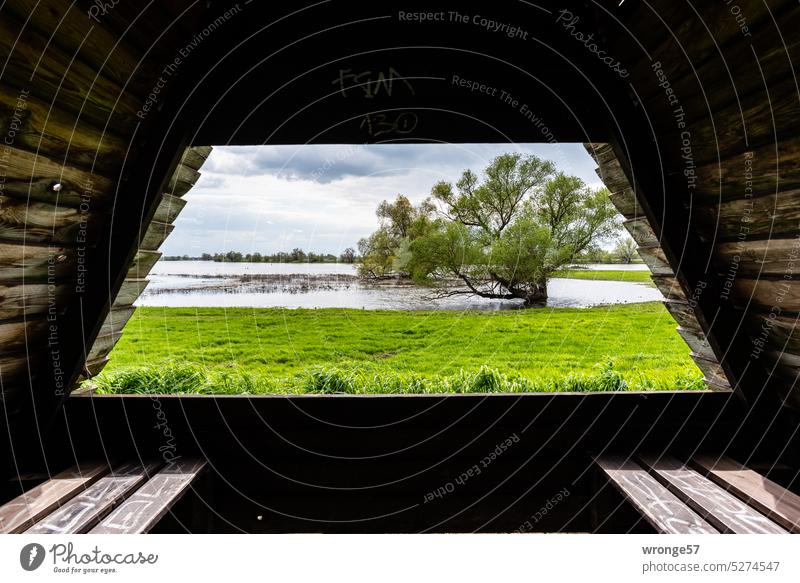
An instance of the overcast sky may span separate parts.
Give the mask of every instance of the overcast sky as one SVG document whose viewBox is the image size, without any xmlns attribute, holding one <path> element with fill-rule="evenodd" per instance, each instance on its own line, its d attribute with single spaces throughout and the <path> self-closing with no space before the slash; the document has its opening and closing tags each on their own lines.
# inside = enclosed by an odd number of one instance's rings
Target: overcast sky
<svg viewBox="0 0 800 583">
<path fill-rule="evenodd" d="M 402 193 L 415 203 L 427 197 L 433 184 L 441 180 L 455 182 L 467 167 L 478 173 L 498 154 L 515 151 L 552 160 L 564 172 L 579 176 L 592 187 L 602 186 L 594 171 L 596 165 L 580 144 L 546 144 L 524 145 L 494 144 L 407 144 L 403 145 L 281 146 L 215 147 L 201 170 L 202 176 L 186 197 L 188 203 L 176 221 L 176 228 L 162 247 L 164 254 L 197 256 L 204 252 L 239 251 L 269 253 L 300 247 L 307 251 L 339 253 L 377 228 L 375 209 L 380 202 Z"/>
</svg>

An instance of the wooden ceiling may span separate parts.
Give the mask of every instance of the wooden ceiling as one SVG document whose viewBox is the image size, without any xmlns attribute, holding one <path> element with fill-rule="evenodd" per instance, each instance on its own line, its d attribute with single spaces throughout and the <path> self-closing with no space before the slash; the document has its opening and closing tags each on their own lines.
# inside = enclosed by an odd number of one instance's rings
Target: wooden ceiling
<svg viewBox="0 0 800 583">
<path fill-rule="evenodd" d="M 800 406 L 800 390 L 794 388 L 800 364 L 800 284 L 796 273 L 800 254 L 800 100 L 794 64 L 800 62 L 800 10 L 789 0 L 749 4 L 737 16 L 726 3 L 698 4 L 681 1 L 576 2 L 568 11 L 552 2 L 443 3 L 359 4 L 337 1 L 294 4 L 209 2 L 121 3 L 99 10 L 94 2 L 8 0 L 0 9 L 0 122 L 5 136 L 0 151 L 0 323 L 3 406 L 15 425 L 12 439 L 32 454 L 44 449 L 43 431 L 86 366 L 102 359 L 94 341 L 116 334 L 130 312 L 131 268 L 158 257 L 155 251 L 167 233 L 175 189 L 192 182 L 209 146 L 227 144 L 461 142 L 575 142 L 610 145 L 603 150 L 614 167 L 603 177 L 631 220 L 642 217 L 659 252 L 677 320 L 702 343 L 692 347 L 718 363 L 718 381 L 727 381 L 750 411 Z M 400 13 L 441 12 L 448 21 L 414 22 L 400 18 Z M 504 23 L 522 30 L 511 38 Z"/>
</svg>

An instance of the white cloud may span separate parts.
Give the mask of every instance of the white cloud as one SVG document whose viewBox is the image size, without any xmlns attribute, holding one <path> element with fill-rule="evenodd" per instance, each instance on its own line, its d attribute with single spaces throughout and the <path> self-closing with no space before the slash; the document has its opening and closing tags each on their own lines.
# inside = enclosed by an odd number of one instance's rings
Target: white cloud
<svg viewBox="0 0 800 583">
<path fill-rule="evenodd" d="M 580 144 L 534 145 L 490 144 L 408 144 L 367 146 L 273 146 L 215 147 L 201 171 L 202 177 L 186 197 L 188 203 L 176 221 L 176 228 L 162 247 L 165 254 L 196 254 L 229 250 L 273 252 L 298 246 L 308 250 L 338 253 L 375 229 L 377 225 L 375 210 L 380 201 L 393 198 L 400 192 L 416 203 L 428 196 L 432 185 L 439 180 L 456 181 L 464 169 L 480 170 L 499 154 L 510 151 L 534 154 L 554 161 L 561 170 L 578 176 L 594 188 L 602 186 L 594 172 L 595 164 Z"/>
</svg>

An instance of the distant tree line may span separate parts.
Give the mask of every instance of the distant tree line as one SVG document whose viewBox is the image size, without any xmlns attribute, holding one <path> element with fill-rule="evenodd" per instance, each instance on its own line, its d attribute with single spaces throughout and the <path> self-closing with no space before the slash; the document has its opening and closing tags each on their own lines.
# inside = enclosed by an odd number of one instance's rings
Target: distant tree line
<svg viewBox="0 0 800 583">
<path fill-rule="evenodd" d="M 280 252 L 271 254 L 251 253 L 243 253 L 236 251 L 229 251 L 225 253 L 204 253 L 199 256 L 179 255 L 165 256 L 161 259 L 168 261 L 186 261 L 190 260 L 224 262 L 241 263 L 239 262 L 259 263 L 355 263 L 358 259 L 354 248 L 348 247 L 339 256 L 329 253 L 323 253 L 307 252 L 300 248 L 295 248 L 288 252 Z"/>
</svg>

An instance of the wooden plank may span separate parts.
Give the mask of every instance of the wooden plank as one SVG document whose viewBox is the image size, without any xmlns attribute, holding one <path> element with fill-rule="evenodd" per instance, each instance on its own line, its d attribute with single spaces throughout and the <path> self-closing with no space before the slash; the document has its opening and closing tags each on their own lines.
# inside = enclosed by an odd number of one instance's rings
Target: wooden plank
<svg viewBox="0 0 800 583">
<path fill-rule="evenodd" d="M 679 326 L 677 331 L 687 344 L 692 352 L 708 360 L 717 361 L 716 357 L 707 340 L 703 332 Z M 726 380 L 725 384 L 728 384 Z"/>
<path fill-rule="evenodd" d="M 632 188 L 627 187 L 618 192 L 610 194 L 610 199 L 616 208 L 625 218 L 630 219 L 644 216 L 644 211 L 637 201 L 636 196 Z"/>
<path fill-rule="evenodd" d="M 194 170 L 199 170 L 205 162 L 213 149 L 212 146 L 195 146 L 186 148 L 186 149 L 180 163 Z"/>
<path fill-rule="evenodd" d="M 186 200 L 166 193 L 162 195 L 162 199 L 157 208 L 153 219 L 154 221 L 166 223 L 173 223 L 186 204 Z"/>
<path fill-rule="evenodd" d="M 800 29 L 800 12 L 790 8 L 784 10 L 779 19 L 765 18 L 761 27 L 756 27 L 746 42 L 733 42 L 719 51 L 715 49 L 706 54 L 712 58 L 700 59 L 691 50 L 688 60 L 684 57 L 685 66 L 681 75 L 670 78 L 674 92 L 683 103 L 687 103 L 700 92 L 700 88 L 715 88 L 703 92 L 701 104 L 689 113 L 690 121 L 709 112 L 720 111 L 730 104 L 736 104 L 751 93 L 762 91 L 763 98 L 767 100 L 767 95 L 763 93 L 765 83 L 791 75 L 789 63 L 800 58 L 800 38 L 787 32 Z M 653 96 L 646 103 L 646 108 L 653 115 L 660 111 L 655 106 L 660 99 L 666 102 L 656 83 L 657 79 L 654 75 L 651 90 L 647 90 L 641 80 L 639 91 Z M 765 7 L 755 12 L 748 10 L 748 18 L 776 12 Z M 776 24 L 783 33 L 784 42 L 775 43 L 775 38 L 780 36 Z M 778 2 L 778 6 L 783 6 L 786 2 Z"/>
<path fill-rule="evenodd" d="M 631 186 L 618 160 L 616 158 L 597 168 L 596 172 L 601 180 L 612 194 L 631 188 Z"/>
<path fill-rule="evenodd" d="M 166 239 L 169 234 L 174 230 L 174 225 L 167 223 L 152 221 L 149 225 L 139 246 L 143 250 L 147 250 L 156 251 Z"/>
<path fill-rule="evenodd" d="M 62 107 L 75 113 L 80 112 L 82 122 L 87 120 L 97 127 L 103 128 L 111 119 L 110 125 L 125 128 L 120 132 L 126 135 L 131 132 L 137 121 L 136 114 L 142 102 L 130 90 L 99 74 L 94 68 L 64 52 L 47 38 L 5 12 L 0 22 L 0 53 L 8 56 L 3 71 L 3 79 L 10 84 L 22 87 L 31 87 L 31 93 L 41 100 L 49 102 L 56 101 Z"/>
<path fill-rule="evenodd" d="M 70 113 L 37 99 L 32 95 L 25 95 L 0 83 L 0 127 L 9 127 L 13 117 L 17 129 L 13 139 L 15 146 L 88 171 L 95 171 L 106 176 L 112 176 L 120 168 L 126 152 L 126 141 L 110 133 L 115 128 L 95 129 L 85 123 L 80 123 L 75 114 Z"/>
<path fill-rule="evenodd" d="M 23 0 L 8 0 L 4 6 L 22 20 L 27 20 L 27 26 L 31 26 L 40 34 L 49 38 L 52 33 L 52 41 L 70 55 L 77 54 L 79 58 L 122 87 L 131 83 L 135 89 L 137 78 L 141 76 L 145 70 L 149 79 L 157 77 L 159 69 L 155 63 L 140 62 L 142 55 L 132 50 L 129 43 L 122 41 L 103 26 L 98 26 L 94 18 L 89 17 L 86 10 L 75 4 L 70 5 L 56 0 L 40 0 L 33 6 Z M 142 93 L 146 88 L 139 87 L 138 91 Z"/>
<path fill-rule="evenodd" d="M 17 148 L 12 147 L 7 150 L 8 156 L 4 161 L 5 181 L 2 194 L 12 197 L 45 202 L 62 206 L 78 207 L 88 200 L 92 211 L 108 208 L 114 189 L 114 183 L 109 179 L 101 175 L 70 166 L 65 166 L 53 159 Z"/>
<path fill-rule="evenodd" d="M 100 330 L 99 335 L 109 334 L 113 332 L 121 332 L 126 324 L 135 312 L 136 307 L 128 306 L 127 307 L 113 308 L 109 313 Z"/>
<path fill-rule="evenodd" d="M 109 354 L 122 335 L 122 331 L 114 331 L 107 334 L 97 336 L 87 356 L 87 360 L 91 361 L 100 358 Z"/>
<path fill-rule="evenodd" d="M 75 250 L 62 246 L 36 245 L 12 243 L 0 243 L 0 283 L 16 283 L 24 281 L 31 283 L 45 282 L 50 278 L 57 280 L 73 276 L 75 272 L 76 261 Z"/>
<path fill-rule="evenodd" d="M 183 164 L 179 164 L 167 185 L 166 190 L 167 193 L 179 197 L 185 195 L 194 185 L 200 176 L 199 172 Z"/>
<path fill-rule="evenodd" d="M 156 251 L 151 251 L 143 249 L 140 249 L 135 256 L 126 276 L 126 279 L 138 279 L 145 278 L 150 272 L 155 264 L 160 258 L 163 253 Z"/>
<path fill-rule="evenodd" d="M 659 240 L 648 221 L 644 216 L 624 221 L 623 225 L 637 244 L 641 247 L 651 247 L 659 245 Z"/>
<path fill-rule="evenodd" d="M 670 20 L 660 26 L 669 26 L 670 33 L 651 53 L 652 58 L 661 61 L 666 77 L 674 82 L 684 76 L 692 76 L 692 70 L 709 60 L 718 66 L 719 60 L 710 57 L 719 57 L 719 47 L 732 40 L 739 39 L 745 40 L 736 18 L 731 15 L 729 6 L 724 3 L 704 5 L 700 16 L 689 6 L 681 2 L 670 2 L 672 11 L 666 7 L 666 3 L 662 2 L 653 8 L 663 18 L 662 14 L 667 14 Z M 765 7 L 759 9 L 754 6 L 749 6 L 747 12 L 747 23 L 750 31 L 756 29 L 759 24 L 769 19 L 771 11 Z M 651 63 L 650 59 L 640 59 L 631 69 L 631 77 L 637 79 L 647 79 L 651 72 L 649 68 Z M 649 97 L 664 91 L 659 87 L 647 87 L 651 90 L 645 94 Z M 776 8 L 781 6 L 786 0 L 772 3 Z M 727 58 L 727 51 L 723 50 L 723 55 Z M 684 100 L 689 94 L 684 93 Z M 734 42 L 733 45 L 744 44 Z M 771 32 L 775 34 L 774 27 Z"/>
<path fill-rule="evenodd" d="M 703 518 L 723 533 L 751 534 L 764 533 L 787 533 L 784 529 L 705 477 L 670 456 L 642 455 L 641 459 L 659 481 L 685 502 Z"/>
<path fill-rule="evenodd" d="M 702 332 L 702 329 L 692 308 L 686 301 L 667 300 L 663 302 L 667 309 L 679 325 L 684 328 Z"/>
<path fill-rule="evenodd" d="M 681 286 L 674 276 L 653 275 L 651 278 L 653 282 L 665 298 L 674 300 L 687 301 L 687 297 Z"/>
<path fill-rule="evenodd" d="M 145 279 L 125 279 L 118 294 L 114 300 L 114 306 L 124 306 L 133 304 L 138 298 L 147 286 L 149 281 Z"/>
<path fill-rule="evenodd" d="M 664 275 L 675 276 L 674 272 L 669 264 L 663 251 L 660 247 L 642 247 L 637 250 L 640 257 L 648 266 L 653 275 Z"/>
<path fill-rule="evenodd" d="M 719 485 L 743 500 L 791 532 L 800 534 L 800 497 L 787 489 L 730 458 L 713 456 L 695 456 L 690 462 Z"/>
<path fill-rule="evenodd" d="M 731 386 L 720 364 L 713 354 L 691 352 L 690 355 L 699 369 L 703 372 L 705 379 L 711 383 L 720 387 Z"/>
<path fill-rule="evenodd" d="M 737 277 L 733 285 L 733 294 L 736 301 L 742 304 L 749 302 L 761 310 L 772 310 L 776 306 L 781 311 L 800 312 L 800 280 L 780 278 L 776 279 Z"/>
<path fill-rule="evenodd" d="M 699 202 L 714 203 L 721 199 L 725 201 L 745 197 L 747 193 L 768 193 L 783 190 L 800 188 L 800 139 L 783 139 L 776 144 L 769 144 L 747 151 L 743 151 L 720 161 L 696 167 L 696 190 L 695 199 Z M 679 174 L 684 171 L 679 166 L 675 172 Z"/>
<path fill-rule="evenodd" d="M 38 521 L 25 532 L 29 534 L 75 534 L 85 532 L 95 525 L 119 503 L 132 493 L 139 486 L 158 468 L 159 464 L 150 462 L 143 466 L 137 463 L 126 463 L 116 468 L 109 474 L 103 477 L 51 514 Z"/>
<path fill-rule="evenodd" d="M 780 237 L 758 240 L 747 240 L 721 243 L 717 245 L 715 252 L 718 258 L 718 272 L 725 277 L 732 273 L 738 276 L 791 275 L 797 271 L 797 263 L 800 258 L 800 238 L 793 236 L 791 237 Z"/>
<path fill-rule="evenodd" d="M 8 321 L 0 322 L 0 346 L 2 346 L 2 353 L 7 354 L 25 350 L 27 346 L 40 346 L 40 341 L 47 337 L 50 324 L 45 318 L 34 318 L 29 320 Z"/>
<path fill-rule="evenodd" d="M 616 158 L 616 156 L 611 145 L 607 143 L 584 143 L 584 147 L 589 154 L 599 166 L 607 163 Z"/>
<path fill-rule="evenodd" d="M 72 285 L 67 283 L 55 284 L 52 288 L 46 284 L 35 283 L 33 284 L 0 284 L 0 319 L 8 319 L 22 316 L 47 313 L 51 309 L 58 313 L 62 310 L 73 289 Z"/>
<path fill-rule="evenodd" d="M 154 476 L 121 505 L 91 530 L 89 534 L 138 534 L 148 532 L 169 510 L 182 496 L 206 465 L 205 460 L 185 459 L 169 465 Z"/>
<path fill-rule="evenodd" d="M 58 474 L 17 497 L 0 507 L 0 533 L 7 534 L 18 533 L 23 531 L 84 490 L 109 471 L 105 464 L 99 464 L 76 466 Z"/>
<path fill-rule="evenodd" d="M 634 462 L 621 456 L 607 456 L 598 457 L 595 461 L 615 486 L 636 508 L 651 525 L 660 533 L 679 534 L 719 534 L 714 528 Z"/>
<path fill-rule="evenodd" d="M 16 241 L 35 244 L 50 244 L 62 246 L 92 245 L 97 240 L 99 223 L 105 222 L 106 217 L 93 213 L 81 213 L 78 209 L 60 205 L 0 196 L 0 238 L 4 241 Z"/>
<path fill-rule="evenodd" d="M 691 139 L 695 163 L 701 165 L 712 162 L 720 158 L 724 159 L 747 147 L 756 147 L 775 141 L 776 135 L 781 137 L 796 134 L 800 126 L 800 104 L 797 99 L 795 80 L 790 74 L 783 80 L 777 79 L 767 87 L 768 94 L 762 89 L 743 96 L 740 101 L 733 101 L 726 106 L 701 117 L 691 123 Z M 656 124 L 656 131 L 664 147 L 683 143 L 679 132 L 675 130 L 674 121 L 668 118 L 668 123 Z"/>
</svg>

